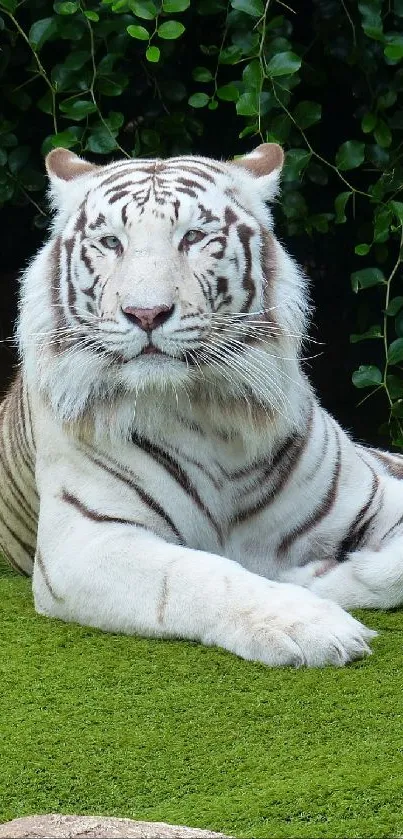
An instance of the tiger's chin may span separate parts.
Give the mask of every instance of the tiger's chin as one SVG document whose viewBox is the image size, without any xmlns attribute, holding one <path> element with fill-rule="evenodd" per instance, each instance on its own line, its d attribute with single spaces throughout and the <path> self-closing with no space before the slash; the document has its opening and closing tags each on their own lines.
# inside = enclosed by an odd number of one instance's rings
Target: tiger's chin
<svg viewBox="0 0 403 839">
<path fill-rule="evenodd" d="M 119 384 L 129 391 L 161 390 L 166 391 L 167 388 L 185 386 L 190 380 L 188 364 L 186 358 L 173 356 L 155 348 L 147 348 L 134 358 L 127 360 L 120 366 L 118 376 Z"/>
</svg>

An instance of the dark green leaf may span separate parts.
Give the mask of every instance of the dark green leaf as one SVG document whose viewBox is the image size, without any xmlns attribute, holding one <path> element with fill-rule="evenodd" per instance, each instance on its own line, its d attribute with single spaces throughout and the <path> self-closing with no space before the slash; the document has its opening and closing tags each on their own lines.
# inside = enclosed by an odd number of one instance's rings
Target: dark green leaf
<svg viewBox="0 0 403 839">
<path fill-rule="evenodd" d="M 264 12 L 264 6 L 262 0 L 231 0 L 231 5 L 234 10 L 240 11 L 255 18 L 259 18 L 263 16 Z"/>
<path fill-rule="evenodd" d="M 0 6 L 1 6 L 9 12 L 13 14 L 14 14 L 15 11 L 17 7 L 17 0 L 1 0 Z"/>
<path fill-rule="evenodd" d="M 398 376 L 394 374 L 388 374 L 386 378 L 387 386 L 390 396 L 393 400 L 398 399 L 403 396 L 403 380 Z"/>
<path fill-rule="evenodd" d="M 351 274 L 351 283 L 354 292 L 358 292 L 361 289 L 363 289 L 378 285 L 385 284 L 386 282 L 383 272 L 378 267 L 370 267 L 368 268 L 362 269 Z"/>
<path fill-rule="evenodd" d="M 339 194 L 336 198 L 334 203 L 335 209 L 335 223 L 338 224 L 344 223 L 347 219 L 345 212 L 346 206 L 348 201 L 352 194 L 352 191 L 346 191 Z"/>
<path fill-rule="evenodd" d="M 403 310 L 400 310 L 397 315 L 395 319 L 394 325 L 395 327 L 395 331 L 399 338 L 403 338 Z"/>
<path fill-rule="evenodd" d="M 185 29 L 182 23 L 174 20 L 170 20 L 163 23 L 158 27 L 157 31 L 158 35 L 161 39 L 168 40 L 174 40 L 180 37 L 184 33 Z"/>
<path fill-rule="evenodd" d="M 367 112 L 363 117 L 361 121 L 361 126 L 363 133 L 371 133 L 374 129 L 377 123 L 377 117 L 375 113 Z"/>
<path fill-rule="evenodd" d="M 354 251 L 356 255 L 363 256 L 367 255 L 369 253 L 371 246 L 368 244 L 363 243 L 356 246 L 355 245 Z"/>
<path fill-rule="evenodd" d="M 364 161 L 365 153 L 365 144 L 354 140 L 348 140 L 340 146 L 336 155 L 336 165 L 341 171 L 357 168 Z"/>
<path fill-rule="evenodd" d="M 237 101 L 239 97 L 239 91 L 237 87 L 233 84 L 228 84 L 223 86 L 222 86 L 217 89 L 217 96 L 220 100 L 227 101 Z"/>
<path fill-rule="evenodd" d="M 86 150 L 96 153 L 105 154 L 115 150 L 117 147 L 116 141 L 105 126 L 101 125 L 92 131 L 87 141 Z"/>
<path fill-rule="evenodd" d="M 297 72 L 301 65 L 301 59 L 293 52 L 288 51 L 274 55 L 269 62 L 267 68 L 267 72 L 270 77 L 276 77 L 286 75 L 291 75 Z"/>
<path fill-rule="evenodd" d="M 35 51 L 39 51 L 45 42 L 56 33 L 57 29 L 56 19 L 53 17 L 48 17 L 37 21 L 33 24 L 29 32 L 28 38 L 31 45 Z"/>
<path fill-rule="evenodd" d="M 210 97 L 206 94 L 202 92 L 198 92 L 190 96 L 188 100 L 189 105 L 194 108 L 201 108 L 205 107 L 208 103 Z"/>
<path fill-rule="evenodd" d="M 387 308 L 384 312 L 389 316 L 394 316 L 402 309 L 403 305 L 403 296 L 398 296 L 390 300 Z"/>
<path fill-rule="evenodd" d="M 190 0 L 163 0 L 163 10 L 168 13 L 172 13 L 181 12 L 185 11 L 190 5 Z"/>
<path fill-rule="evenodd" d="M 89 50 L 75 50 L 66 57 L 64 62 L 64 66 L 69 70 L 80 70 L 91 58 L 91 54 Z"/>
<path fill-rule="evenodd" d="M 311 153 L 304 149 L 292 149 L 287 152 L 283 172 L 283 178 L 285 182 L 299 180 L 302 172 L 308 164 L 311 157 Z"/>
<path fill-rule="evenodd" d="M 246 88 L 246 92 L 255 91 L 260 91 L 262 86 L 263 77 L 262 70 L 259 60 L 254 60 L 246 65 L 243 71 L 242 77 Z"/>
<path fill-rule="evenodd" d="M 366 35 L 371 38 L 377 40 L 382 40 L 383 36 L 383 30 L 381 12 L 381 3 L 373 0 L 364 0 L 364 2 L 359 2 L 358 7 L 362 17 L 362 27 Z"/>
<path fill-rule="evenodd" d="M 94 22 L 98 22 L 99 20 L 99 15 L 94 11 L 84 11 L 84 14 L 87 19 Z"/>
<path fill-rule="evenodd" d="M 15 187 L 14 183 L 10 180 L 0 184 L 0 203 L 3 203 L 12 199 L 15 191 Z"/>
<path fill-rule="evenodd" d="M 378 367 L 371 365 L 361 365 L 358 370 L 354 371 L 352 377 L 353 384 L 358 388 L 364 388 L 373 387 L 382 384 L 382 374 Z"/>
<path fill-rule="evenodd" d="M 257 94 L 255 91 L 252 91 L 241 94 L 236 104 L 236 110 L 238 115 L 247 116 L 256 116 L 259 112 L 259 99 Z"/>
<path fill-rule="evenodd" d="M 357 334 L 350 334 L 350 342 L 354 344 L 365 340 L 377 338 L 383 338 L 382 332 L 378 324 L 372 326 L 367 330 L 363 333 Z"/>
<path fill-rule="evenodd" d="M 219 64 L 226 64 L 230 65 L 235 64 L 242 58 L 243 52 L 239 46 L 231 45 L 227 47 L 222 49 L 219 54 Z"/>
<path fill-rule="evenodd" d="M 208 68 L 198 66 L 193 69 L 192 73 L 192 77 L 195 81 L 204 82 L 208 82 L 212 80 L 213 76 L 211 72 Z"/>
<path fill-rule="evenodd" d="M 386 148 L 390 146 L 392 142 L 392 135 L 388 125 L 384 120 L 378 120 L 378 122 L 374 132 L 374 137 L 379 146 Z"/>
<path fill-rule="evenodd" d="M 56 13 L 62 15 L 70 15 L 75 14 L 79 7 L 79 2 L 72 2 L 68 0 L 64 0 L 64 2 L 55 2 L 53 7 Z"/>
<path fill-rule="evenodd" d="M 388 363 L 393 365 L 403 361 L 403 338 L 401 337 L 392 342 L 392 343 L 388 348 Z"/>
<path fill-rule="evenodd" d="M 136 16 L 142 19 L 148 20 L 152 20 L 156 18 L 158 13 L 157 8 L 155 4 L 152 0 L 130 0 L 130 8 Z"/>
<path fill-rule="evenodd" d="M 401 224 L 403 224 L 403 202 L 399 202 L 394 200 L 390 202 L 390 206 L 400 223 Z"/>
<path fill-rule="evenodd" d="M 126 86 L 126 84 L 123 84 L 112 79 L 109 79 L 105 77 L 99 77 L 96 83 L 98 91 L 103 94 L 107 96 L 118 96 L 122 93 Z"/>
<path fill-rule="evenodd" d="M 304 130 L 321 120 L 321 105 L 318 103 L 310 101 L 301 101 L 296 107 L 293 113 L 293 116 L 298 126 Z"/>
<path fill-rule="evenodd" d="M 30 156 L 30 147 L 25 145 L 23 146 L 19 146 L 15 148 L 9 153 L 8 160 L 9 169 L 13 174 L 17 174 L 23 167 L 27 162 Z"/>
<path fill-rule="evenodd" d="M 91 100 L 77 99 L 70 99 L 60 103 L 60 110 L 68 115 L 69 118 L 75 121 L 80 121 L 90 114 L 96 112 L 97 109 L 95 104 Z"/>
</svg>

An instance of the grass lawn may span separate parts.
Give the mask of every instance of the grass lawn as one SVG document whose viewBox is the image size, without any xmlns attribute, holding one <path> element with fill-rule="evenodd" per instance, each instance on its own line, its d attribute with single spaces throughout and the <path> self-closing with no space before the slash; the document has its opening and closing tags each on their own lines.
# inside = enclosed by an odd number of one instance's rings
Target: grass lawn
<svg viewBox="0 0 403 839">
<path fill-rule="evenodd" d="M 162 642 L 112 635 L 39 617 L 34 612 L 29 581 L 1 568 L 1 664 L 2 722 L 0 756 L 0 822 L 31 813 L 51 812 L 110 815 L 183 824 L 221 830 L 237 837 L 321 837 L 395 837 L 403 835 L 403 679 L 402 668 L 403 612 L 363 612 L 358 615 L 382 634 L 373 644 L 374 656 L 341 670 L 270 670 L 261 665 L 244 662 L 223 651 L 183 642 Z"/>
</svg>

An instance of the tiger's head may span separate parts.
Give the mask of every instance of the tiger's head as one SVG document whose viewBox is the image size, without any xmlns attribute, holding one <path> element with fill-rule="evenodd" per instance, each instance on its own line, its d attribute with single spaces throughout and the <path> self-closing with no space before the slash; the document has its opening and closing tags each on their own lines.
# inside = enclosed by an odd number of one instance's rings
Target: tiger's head
<svg viewBox="0 0 403 839">
<path fill-rule="evenodd" d="M 25 370 L 63 420 L 75 419 L 99 400 L 112 400 L 116 394 L 184 387 L 189 393 L 196 384 L 234 395 L 251 394 L 275 408 L 282 401 L 296 368 L 306 309 L 301 274 L 273 235 L 269 203 L 275 197 L 284 154 L 276 144 L 263 144 L 246 157 L 227 163 L 200 157 L 178 157 L 165 160 L 128 159 L 98 167 L 62 148 L 51 151 L 46 161 L 55 216 L 51 237 L 23 276 L 19 328 L 19 336 Z"/>
</svg>

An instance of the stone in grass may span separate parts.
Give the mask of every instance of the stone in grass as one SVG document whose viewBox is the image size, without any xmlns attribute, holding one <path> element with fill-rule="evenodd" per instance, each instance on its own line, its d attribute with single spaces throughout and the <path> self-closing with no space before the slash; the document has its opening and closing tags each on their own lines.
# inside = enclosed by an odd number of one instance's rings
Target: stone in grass
<svg viewBox="0 0 403 839">
<path fill-rule="evenodd" d="M 212 839 L 220 837 L 226 839 L 223 834 L 195 828 L 172 825 L 166 823 L 137 821 L 121 818 L 51 814 L 47 815 L 38 815 L 15 819 L 11 821 L 0 825 L 0 839 L 200 839 Z"/>
</svg>

